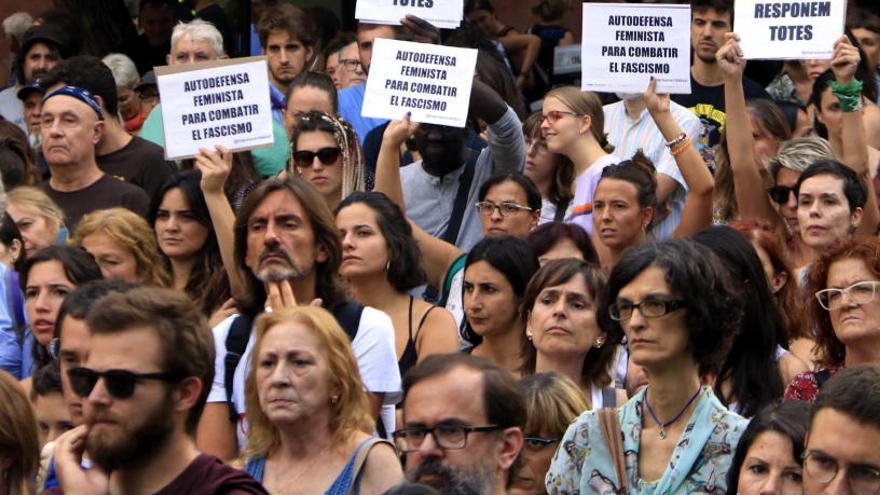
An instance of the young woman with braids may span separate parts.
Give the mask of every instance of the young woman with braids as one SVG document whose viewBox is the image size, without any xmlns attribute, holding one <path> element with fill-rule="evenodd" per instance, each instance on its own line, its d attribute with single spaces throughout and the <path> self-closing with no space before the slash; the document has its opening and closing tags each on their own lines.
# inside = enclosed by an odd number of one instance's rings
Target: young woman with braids
<svg viewBox="0 0 880 495">
<path fill-rule="evenodd" d="M 372 188 L 372 180 L 366 177 L 363 154 L 357 137 L 351 125 L 346 121 L 318 111 L 311 111 L 301 116 L 291 131 L 291 161 L 288 171 L 296 173 L 314 185 L 322 195 L 331 211 L 335 210 L 342 199 L 355 191 L 362 191 Z"/>
</svg>

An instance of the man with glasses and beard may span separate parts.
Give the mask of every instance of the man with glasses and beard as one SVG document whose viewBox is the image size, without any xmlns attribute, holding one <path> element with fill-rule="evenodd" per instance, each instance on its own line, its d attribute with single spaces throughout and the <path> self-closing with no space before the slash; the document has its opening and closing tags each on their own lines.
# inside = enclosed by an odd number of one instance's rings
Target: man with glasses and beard
<svg viewBox="0 0 880 495">
<path fill-rule="evenodd" d="M 106 493 L 211 494 L 215 493 L 264 494 L 265 490 L 246 474 L 223 464 L 217 459 L 196 450 L 192 436 L 212 381 L 214 348 L 207 322 L 186 296 L 167 289 L 141 287 L 122 293 L 111 293 L 100 300 L 85 318 L 91 335 L 91 350 L 84 365 L 67 370 L 68 382 L 75 393 L 84 398 L 83 407 L 85 423 L 62 435 L 56 442 L 55 459 L 60 486 L 47 493 Z M 94 465 L 85 470 L 80 463 L 85 452 Z"/>
<path fill-rule="evenodd" d="M 520 465 L 519 453 L 523 445 L 526 416 L 525 398 L 518 384 L 509 372 L 484 358 L 458 353 L 430 356 L 408 371 L 404 383 L 404 426 L 393 434 L 399 449 L 406 455 L 407 480 L 428 485 L 445 494 L 468 495 L 506 494 Z"/>
</svg>

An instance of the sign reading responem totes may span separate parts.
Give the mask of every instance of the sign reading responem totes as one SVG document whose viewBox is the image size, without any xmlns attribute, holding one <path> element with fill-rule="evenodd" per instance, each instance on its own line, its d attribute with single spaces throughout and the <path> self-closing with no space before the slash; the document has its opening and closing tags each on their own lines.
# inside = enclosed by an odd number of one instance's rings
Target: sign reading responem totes
<svg viewBox="0 0 880 495">
<path fill-rule="evenodd" d="M 371 67 L 366 85 L 362 116 L 400 120 L 406 112 L 412 112 L 411 121 L 458 127 L 464 127 L 468 111 L 470 96 L 478 50 L 421 43 L 399 41 L 377 38 L 374 42 Z"/>
<path fill-rule="evenodd" d="M 400 25 L 400 20 L 407 15 L 412 15 L 420 18 L 439 28 L 454 29 L 460 26 L 463 16 L 463 0 L 357 0 L 355 16 L 361 22 L 371 24 L 381 24 Z"/>
<path fill-rule="evenodd" d="M 644 92 L 652 76 L 658 81 L 658 92 L 681 94 L 690 94 L 690 5 L 583 3 L 582 82 L 582 89 L 603 92 Z"/>
<path fill-rule="evenodd" d="M 182 159 L 192 157 L 199 153 L 199 149 L 220 144 L 232 151 L 239 151 L 271 146 L 273 142 L 272 119 L 266 58 L 261 56 L 158 67 L 155 70 L 160 93 L 165 142 L 165 159 Z"/>
<path fill-rule="evenodd" d="M 739 44 L 745 59 L 831 59 L 833 54 L 833 44 L 844 32 L 846 0 L 823 0 L 819 1 L 785 0 L 760 1 L 756 0 L 736 0 L 735 9 L 735 29 L 741 40 Z"/>
</svg>

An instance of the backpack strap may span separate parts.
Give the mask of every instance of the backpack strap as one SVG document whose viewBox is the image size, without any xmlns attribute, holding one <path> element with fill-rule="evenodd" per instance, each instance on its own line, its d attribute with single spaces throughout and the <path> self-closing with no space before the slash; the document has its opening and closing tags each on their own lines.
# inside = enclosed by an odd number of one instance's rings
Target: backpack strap
<svg viewBox="0 0 880 495">
<path fill-rule="evenodd" d="M 613 464 L 620 486 L 615 488 L 614 493 L 623 494 L 627 494 L 627 478 L 625 456 L 620 423 L 616 409 L 606 407 L 598 410 L 600 427 L 610 455 L 612 459 Z"/>
<path fill-rule="evenodd" d="M 453 204 L 453 208 L 449 223 L 446 229 L 439 238 L 451 244 L 455 244 L 459 234 L 471 187 L 474 175 L 476 163 L 479 153 L 479 151 L 468 149 L 468 155 L 464 170 L 459 179 L 459 187 Z"/>
<path fill-rule="evenodd" d="M 254 318 L 254 315 L 244 314 L 240 314 L 233 320 L 225 341 L 226 353 L 224 360 L 224 382 L 226 393 L 230 421 L 234 424 L 238 421 L 238 413 L 236 409 L 232 398 L 233 394 L 234 376 L 237 367 L 246 348 L 250 335 Z"/>
<path fill-rule="evenodd" d="M 336 320 L 346 333 L 352 342 L 357 334 L 360 320 L 365 306 L 353 300 L 349 300 L 335 307 L 332 312 Z"/>
</svg>

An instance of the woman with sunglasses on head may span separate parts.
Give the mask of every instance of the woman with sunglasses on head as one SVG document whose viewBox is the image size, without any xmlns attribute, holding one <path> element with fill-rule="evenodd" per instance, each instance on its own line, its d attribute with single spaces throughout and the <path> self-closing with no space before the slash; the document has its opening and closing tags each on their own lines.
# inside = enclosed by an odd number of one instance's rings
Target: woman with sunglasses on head
<svg viewBox="0 0 880 495">
<path fill-rule="evenodd" d="M 785 399 L 813 401 L 823 383 L 841 368 L 863 363 L 876 362 L 880 357 L 880 305 L 877 300 L 880 290 L 880 240 L 876 237 L 866 237 L 846 241 L 823 254 L 812 266 L 809 276 L 809 287 L 814 296 L 809 302 L 809 310 L 815 324 L 816 340 L 819 353 L 818 371 L 804 373 L 796 377 L 788 386 L 785 392 Z"/>
<path fill-rule="evenodd" d="M 529 116 L 523 124 L 523 132 L 526 144 L 526 160 L 524 172 L 538 187 L 541 193 L 541 216 L 539 224 L 555 221 L 560 222 L 570 216 L 573 196 L 574 166 L 569 158 L 561 154 L 550 152 L 541 130 L 543 116 L 536 112 Z"/>
<path fill-rule="evenodd" d="M 724 481 L 732 459 L 732 453 L 746 425 L 746 420 L 728 410 L 715 396 L 711 387 L 701 385 L 700 370 L 718 365 L 723 360 L 739 327 L 740 303 L 725 268 L 710 249 L 689 241 L 676 239 L 660 243 L 647 243 L 631 248 L 612 269 L 607 287 L 601 294 L 597 313 L 601 326 L 612 343 L 626 337 L 631 361 L 647 371 L 648 385 L 609 417 L 604 412 L 592 411 L 583 414 L 569 427 L 556 452 L 546 479 L 547 493 L 627 493 L 632 494 L 717 493 L 726 489 Z M 603 435 L 602 415 L 614 431 L 614 422 L 619 422 L 619 434 Z"/>
<path fill-rule="evenodd" d="M 725 78 L 725 98 L 728 118 L 727 143 L 733 175 L 737 207 L 741 218 L 745 220 L 761 219 L 770 222 L 779 233 L 791 238 L 792 248 L 798 268 L 806 266 L 830 245 L 826 240 L 834 236 L 825 235 L 831 231 L 848 231 L 847 222 L 841 221 L 838 228 L 824 220 L 821 225 L 813 220 L 808 226 L 801 223 L 808 219 L 811 207 L 822 203 L 809 198 L 801 199 L 803 194 L 799 189 L 804 181 L 786 169 L 777 171 L 775 188 L 770 190 L 774 201 L 781 205 L 782 198 L 786 196 L 786 206 L 776 210 L 771 203 L 771 198 L 762 192 L 767 189 L 766 172 L 755 165 L 753 136 L 749 127 L 741 81 L 745 63 L 738 45 L 738 35 L 728 32 L 726 44 L 719 50 L 717 57 Z M 874 235 L 879 217 L 869 170 L 865 130 L 856 104 L 849 105 L 840 117 L 842 135 L 839 159 L 854 172 L 856 179 L 871 193 L 865 205 L 849 205 L 852 212 L 864 206 L 864 218 L 861 223 L 855 222 L 859 234 Z M 861 85 L 854 77 L 860 58 L 857 50 L 844 35 L 835 44 L 831 65 L 838 93 L 848 102 L 853 98 L 857 100 L 857 87 Z M 797 230 L 790 233 L 792 204 L 797 204 Z M 783 181 L 796 183 L 794 189 L 782 190 Z M 796 198 L 793 203 L 790 197 L 793 190 Z M 821 216 L 818 208 L 812 208 L 815 214 Z M 830 184 L 819 184 L 827 189 Z"/>
<path fill-rule="evenodd" d="M 560 259 L 547 262 L 532 278 L 526 289 L 522 309 L 528 341 L 523 348 L 523 375 L 554 371 L 562 373 L 577 384 L 590 410 L 595 410 L 605 407 L 613 407 L 626 401 L 625 392 L 614 387 L 609 371 L 617 355 L 618 342 L 609 341 L 607 332 L 600 329 L 596 312 L 599 293 L 605 288 L 606 276 L 597 266 L 575 259 Z"/>
<path fill-rule="evenodd" d="M 331 211 L 335 210 L 341 200 L 353 192 L 372 189 L 368 186 L 361 148 L 353 129 L 348 122 L 319 111 L 311 111 L 301 116 L 291 131 L 291 163 L 288 172 L 297 174 L 315 186 L 322 195 Z"/>
<path fill-rule="evenodd" d="M 526 400 L 527 421 L 524 430 L 524 444 L 521 452 L 522 466 L 518 471 L 508 491 L 509 495 L 543 495 L 547 493 L 544 484 L 546 473 L 550 466 L 550 462 L 569 424 L 588 408 L 581 390 L 574 382 L 563 374 L 556 372 L 544 372 L 526 376 L 520 381 Z"/>
</svg>

